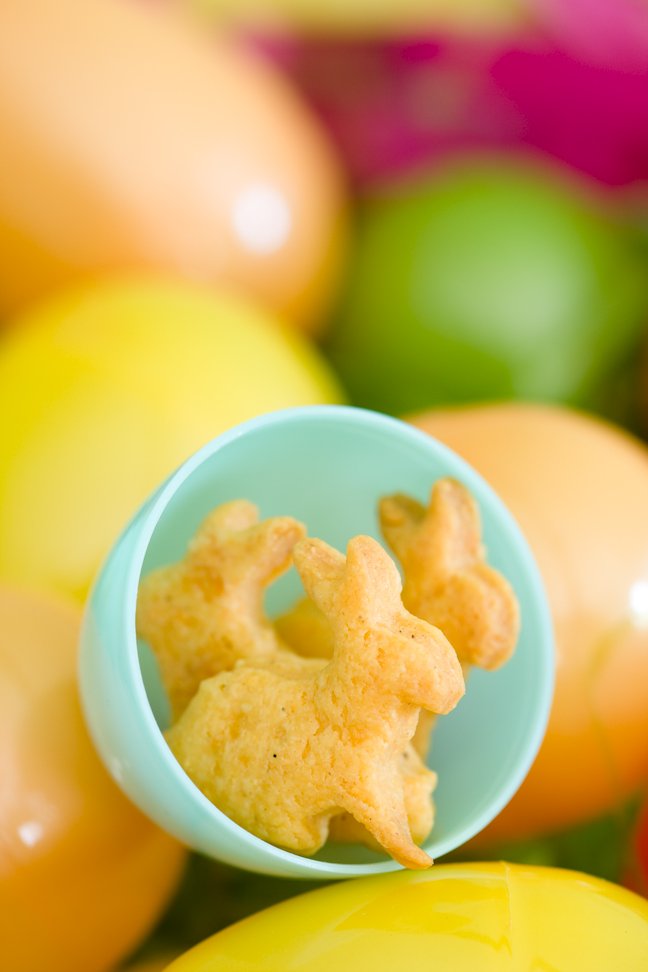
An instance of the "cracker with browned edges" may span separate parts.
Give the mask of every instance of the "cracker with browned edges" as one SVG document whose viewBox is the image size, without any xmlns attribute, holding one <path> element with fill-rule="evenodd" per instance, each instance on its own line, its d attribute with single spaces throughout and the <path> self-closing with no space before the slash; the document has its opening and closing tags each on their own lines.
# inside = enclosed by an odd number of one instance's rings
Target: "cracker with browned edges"
<svg viewBox="0 0 648 972">
<path fill-rule="evenodd" d="M 246 500 L 236 500 L 217 507 L 207 516 L 190 542 L 185 557 L 179 562 L 152 572 L 140 584 L 137 608 L 137 633 L 150 647 L 156 656 L 175 720 L 182 713 L 204 679 L 233 668 L 242 659 L 271 664 L 277 669 L 301 675 L 318 667 L 283 647 L 264 611 L 263 600 L 267 586 L 291 565 L 294 545 L 305 533 L 305 526 L 290 517 L 276 517 L 260 522 L 258 508 Z"/>
<path fill-rule="evenodd" d="M 307 593 L 325 617 L 332 631 L 333 655 L 328 665 L 301 678 L 292 678 L 269 668 L 258 669 L 249 661 L 204 681 L 176 724 L 167 732 L 168 743 L 183 767 L 203 793 L 235 821 L 268 842 L 306 854 L 316 852 L 326 840 L 331 819 L 343 811 L 368 830 L 379 845 L 406 867 L 428 867 L 432 859 L 412 840 L 404 789 L 403 757 L 414 734 L 421 709 L 439 714 L 451 711 L 464 692 L 463 674 L 455 651 L 440 630 L 409 613 L 402 605 L 400 577 L 393 561 L 374 539 L 360 536 L 349 542 L 346 558 L 320 540 L 301 539 L 294 549 L 294 560 Z M 418 765 L 417 773 L 431 790 L 435 775 Z"/>
<path fill-rule="evenodd" d="M 513 591 L 507 580 L 486 562 L 486 554 L 482 543 L 479 510 L 466 487 L 454 479 L 446 478 L 435 483 L 427 508 L 412 498 L 399 494 L 381 499 L 379 506 L 379 518 L 383 535 L 401 563 L 404 575 L 403 602 L 410 612 L 442 630 L 456 650 L 466 675 L 472 665 L 492 670 L 504 663 L 513 652 L 519 631 L 519 608 Z M 332 633 L 326 619 L 313 602 L 306 598 L 277 620 L 276 627 L 284 642 L 303 655 L 330 658 L 332 651 Z M 432 823 L 432 804 L 421 798 L 421 779 L 415 771 L 417 753 L 424 757 L 428 751 L 435 715 L 422 711 L 413 743 L 404 753 L 403 769 L 411 831 L 418 835 L 428 833 Z M 354 820 L 345 815 L 332 822 L 331 834 L 336 840 L 373 843 Z"/>
<path fill-rule="evenodd" d="M 404 576 L 403 599 L 409 610 L 442 629 L 455 648 L 466 675 L 471 665 L 491 671 L 501 666 L 513 654 L 519 633 L 519 606 L 514 592 L 505 577 L 486 562 L 479 509 L 467 488 L 456 480 L 446 477 L 435 484 L 427 507 L 407 496 L 399 494 L 381 499 L 379 506 L 379 520 L 384 537 L 401 564 Z M 422 713 L 414 744 L 423 757 L 428 751 L 434 718 Z"/>
</svg>

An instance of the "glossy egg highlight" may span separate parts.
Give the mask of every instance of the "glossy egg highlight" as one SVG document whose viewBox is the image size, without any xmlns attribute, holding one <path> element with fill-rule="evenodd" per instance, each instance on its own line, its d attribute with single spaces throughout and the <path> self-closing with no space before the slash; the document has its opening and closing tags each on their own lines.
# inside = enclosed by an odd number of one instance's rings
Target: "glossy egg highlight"
<svg viewBox="0 0 648 972">
<path fill-rule="evenodd" d="M 251 972 L 284 972 L 289 968 L 305 972 L 370 972 L 449 970 L 456 972 L 515 972 L 534 969 L 558 969 L 570 972 L 607 972 L 616 966 L 627 972 L 643 972 L 648 951 L 648 902 L 623 889 L 596 878 L 573 872 L 500 864 L 439 865 L 426 872 L 406 872 L 334 885 L 296 898 L 262 912 L 215 935 L 173 963 L 166 972 L 229 972 L 237 968 Z"/>
<path fill-rule="evenodd" d="M 328 140 L 295 92 L 279 74 L 230 40 L 192 24 L 169 5 L 103 0 L 9 0 L 0 7 L 0 313 L 3 317 L 62 286 L 110 272 L 145 271 L 222 286 L 249 295 L 303 329 L 312 330 L 322 326 L 338 276 L 345 234 L 344 181 Z"/>
</svg>

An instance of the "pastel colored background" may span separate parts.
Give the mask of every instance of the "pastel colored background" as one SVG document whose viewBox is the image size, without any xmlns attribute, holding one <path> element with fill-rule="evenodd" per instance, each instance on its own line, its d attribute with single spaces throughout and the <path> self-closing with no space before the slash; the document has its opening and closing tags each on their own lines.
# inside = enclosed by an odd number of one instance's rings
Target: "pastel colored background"
<svg viewBox="0 0 648 972">
<path fill-rule="evenodd" d="M 531 898 L 543 941 L 569 944 L 568 911 L 615 943 L 618 916 L 645 923 L 642 906 L 621 891 L 624 884 L 645 895 L 648 773 L 648 535 L 644 527 L 648 471 L 648 11 L 645 0 L 335 0 L 3 0 L 0 9 L 0 690 L 0 967 L 15 972 L 157 972 L 205 938 L 307 888 L 309 880 L 254 874 L 189 852 L 133 805 L 102 766 L 79 708 L 75 670 L 79 624 L 97 570 L 142 503 L 195 451 L 238 424 L 280 409 L 318 405 L 366 406 L 407 421 L 458 452 L 510 507 L 537 561 L 555 632 L 556 691 L 545 737 L 523 787 L 484 832 L 451 855 L 471 864 L 453 883 L 457 922 L 471 921 L 470 902 L 484 905 L 486 939 L 494 926 L 502 871 L 471 863 L 477 858 L 550 870 L 518 873 L 520 943 L 526 941 L 525 911 Z M 412 904 L 415 926 L 435 950 L 460 948 L 462 936 L 418 909 L 406 876 L 394 900 Z M 271 457 L 254 453 L 254 483 L 299 507 L 299 483 L 270 477 Z M 309 481 L 325 493 L 337 480 L 309 442 Z M 360 914 L 369 901 L 349 884 L 326 892 L 333 917 L 356 892 Z M 179 961 L 178 971 L 202 972 L 203 956 L 219 956 L 219 938 Z M 336 939 L 336 968 L 359 964 L 346 939 Z M 232 955 L 244 954 L 255 925 L 232 930 Z M 324 528 L 341 541 L 352 527 L 341 528 L 339 497 Z M 321 941 L 324 911 L 313 909 L 306 945 Z M 401 931 L 390 925 L 381 936 L 380 954 L 398 947 Z M 256 927 L 261 971 L 270 912 Z M 579 970 L 584 954 L 541 958 Z M 497 734 L 505 739 L 510 719 L 494 705 Z M 130 719 L 124 699 L 112 705 L 116 725 Z M 554 867 L 586 874 L 559 885 Z M 115 619 L 125 607 L 120 595 L 106 610 Z M 433 870 L 416 887 L 442 885 Z M 364 480 L 350 465 L 348 487 Z M 516 678 L 518 659 L 500 677 Z M 500 549 L 489 525 L 488 550 Z M 627 947 L 644 948 L 638 931 Z M 309 915 L 309 898 L 293 914 Z"/>
</svg>

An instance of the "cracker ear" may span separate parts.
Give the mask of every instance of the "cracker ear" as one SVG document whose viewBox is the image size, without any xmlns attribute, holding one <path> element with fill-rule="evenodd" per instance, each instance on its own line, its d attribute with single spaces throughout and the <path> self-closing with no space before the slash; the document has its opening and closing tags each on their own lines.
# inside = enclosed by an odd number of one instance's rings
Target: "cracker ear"
<svg viewBox="0 0 648 972">
<path fill-rule="evenodd" d="M 402 563 L 417 528 L 423 519 L 425 512 L 424 507 L 416 500 L 403 494 L 396 494 L 380 499 L 378 511 L 381 530 L 386 542 Z"/>
<path fill-rule="evenodd" d="M 481 524 L 478 506 L 465 486 L 457 480 L 446 478 L 438 481 L 433 488 L 428 513 L 422 528 L 433 543 L 435 568 L 441 571 L 454 572 L 464 569 L 482 560 L 484 555 L 481 540 Z"/>
<path fill-rule="evenodd" d="M 241 538 L 241 545 L 244 545 L 243 558 L 248 574 L 265 583 L 269 582 L 284 572 L 290 564 L 295 545 L 306 535 L 306 529 L 304 525 L 291 517 L 273 517 L 250 529 L 247 536 Z"/>
<path fill-rule="evenodd" d="M 246 500 L 235 500 L 219 506 L 210 512 L 201 524 L 189 546 L 190 553 L 200 550 L 212 545 L 221 545 L 228 535 L 248 529 L 259 523 L 259 510 L 254 504 Z"/>
<path fill-rule="evenodd" d="M 343 555 L 320 539 L 306 538 L 299 541 L 294 548 L 294 562 L 308 596 L 327 617 L 332 618 L 337 614 L 337 599 L 344 576 L 345 560 Z"/>
<path fill-rule="evenodd" d="M 344 604 L 352 609 L 355 615 L 361 614 L 366 620 L 393 616 L 396 611 L 403 611 L 401 599 L 402 582 L 397 568 L 392 559 L 377 541 L 367 536 L 356 536 L 348 543 L 345 575 L 343 585 Z"/>
</svg>

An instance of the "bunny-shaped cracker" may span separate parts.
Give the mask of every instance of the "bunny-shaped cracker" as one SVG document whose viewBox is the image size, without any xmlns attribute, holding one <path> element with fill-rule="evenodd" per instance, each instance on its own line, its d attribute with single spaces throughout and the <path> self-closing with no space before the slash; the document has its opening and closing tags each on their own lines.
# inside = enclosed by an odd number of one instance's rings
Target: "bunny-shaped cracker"
<svg viewBox="0 0 648 972">
<path fill-rule="evenodd" d="M 241 659 L 271 662 L 275 668 L 301 675 L 322 666 L 299 658 L 282 646 L 273 627 L 263 613 L 264 588 L 290 566 L 294 544 L 305 534 L 304 526 L 290 517 L 274 517 L 259 523 L 259 510 L 249 501 L 235 500 L 218 507 L 208 515 L 191 541 L 184 561 L 151 572 L 140 584 L 137 609 L 137 632 L 150 646 L 157 658 L 170 701 L 174 720 L 182 713 L 204 679 L 231 668 Z"/>
<path fill-rule="evenodd" d="M 456 480 L 445 478 L 435 483 L 427 509 L 415 500 L 400 494 L 382 499 L 379 505 L 379 516 L 383 535 L 402 564 L 404 575 L 403 602 L 409 611 L 441 629 L 455 648 L 466 673 L 471 665 L 493 669 L 504 663 L 514 650 L 519 628 L 519 612 L 515 595 L 505 578 L 486 563 L 478 508 L 467 489 Z M 305 599 L 276 621 L 276 628 L 286 643 L 299 653 L 310 656 L 331 657 L 332 633 L 326 619 L 311 600 Z M 421 799 L 421 778 L 417 773 L 416 750 L 422 757 L 427 754 L 435 716 L 422 711 L 413 743 L 404 753 L 403 769 L 412 834 L 421 834 L 431 827 L 433 810 L 430 802 Z M 367 836 L 355 821 L 345 815 L 332 822 L 331 835 L 342 841 L 367 840 Z"/>
<path fill-rule="evenodd" d="M 185 770 L 205 794 L 230 817 L 259 837 L 292 850 L 313 854 L 326 840 L 330 819 L 341 810 L 353 815 L 400 864 L 417 868 L 430 866 L 432 860 L 413 842 L 408 823 L 401 765 L 404 752 L 415 731 L 421 707 L 438 714 L 451 711 L 465 691 L 462 673 L 455 651 L 440 631 L 408 613 L 401 604 L 401 577 L 387 553 L 372 538 L 360 536 L 349 542 L 346 558 L 321 540 L 302 539 L 295 548 L 294 559 L 308 595 L 329 620 L 334 640 L 333 659 L 321 670 L 299 680 L 245 663 L 204 681 L 177 724 L 167 732 L 168 743 Z"/>
<path fill-rule="evenodd" d="M 510 585 L 499 572 L 487 564 L 482 543 L 479 510 L 468 490 L 456 480 L 445 478 L 435 483 L 428 508 L 409 497 L 399 494 L 382 499 L 378 507 L 382 534 L 402 565 L 404 576 L 403 601 L 411 612 L 440 628 L 452 643 L 462 662 L 492 671 L 503 664 L 513 652 L 519 631 L 519 611 L 517 601 Z"/>
<path fill-rule="evenodd" d="M 511 586 L 499 572 L 487 564 L 481 538 L 481 525 L 478 507 L 466 487 L 454 479 L 446 478 L 435 483 L 427 509 L 412 498 L 399 494 L 381 499 L 379 506 L 379 517 L 383 536 L 400 561 L 404 575 L 403 599 L 409 610 L 440 628 L 454 645 L 466 675 L 471 665 L 490 670 L 498 668 L 509 658 L 515 647 L 519 631 L 519 607 Z M 414 740 L 414 747 L 424 758 L 428 750 L 435 719 L 428 713 L 422 713 Z"/>
</svg>

